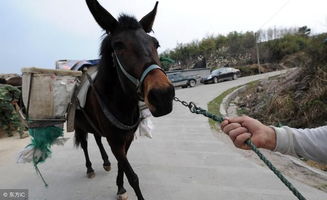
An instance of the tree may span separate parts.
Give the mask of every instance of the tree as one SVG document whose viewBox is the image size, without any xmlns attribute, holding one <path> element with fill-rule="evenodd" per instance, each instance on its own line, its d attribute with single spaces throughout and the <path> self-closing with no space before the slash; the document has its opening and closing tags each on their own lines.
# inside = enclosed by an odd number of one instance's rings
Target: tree
<svg viewBox="0 0 327 200">
<path fill-rule="evenodd" d="M 306 37 L 310 35 L 311 31 L 311 29 L 306 26 L 302 26 L 304 27 L 300 27 L 298 30 L 298 34 L 301 36 L 305 36 Z"/>
</svg>

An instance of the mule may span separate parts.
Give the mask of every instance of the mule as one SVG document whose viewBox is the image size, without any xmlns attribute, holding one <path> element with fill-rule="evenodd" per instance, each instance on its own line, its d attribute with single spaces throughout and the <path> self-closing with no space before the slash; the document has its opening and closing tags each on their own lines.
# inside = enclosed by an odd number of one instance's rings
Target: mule
<svg viewBox="0 0 327 200">
<path fill-rule="evenodd" d="M 100 150 L 104 163 L 104 167 L 110 168 L 111 165 L 102 145 L 101 141 L 101 137 L 106 137 L 112 152 L 118 162 L 118 173 L 116 181 L 118 189 L 117 194 L 118 199 L 127 199 L 126 191 L 124 187 L 123 178 L 125 174 L 129 183 L 136 193 L 138 200 L 144 199 L 139 186 L 139 180 L 127 158 L 127 152 L 133 140 L 135 132 L 140 121 L 138 101 L 143 100 L 154 117 L 159 117 L 168 114 L 172 111 L 173 101 L 175 94 L 174 87 L 168 79 L 165 73 L 160 67 L 160 63 L 157 49 L 159 46 L 157 39 L 149 35 L 152 29 L 156 14 L 158 2 L 157 1 L 153 9 L 138 22 L 134 17 L 126 15 L 121 15 L 117 20 L 95 0 L 86 0 L 89 9 L 99 26 L 106 32 L 100 48 L 100 61 L 98 65 L 98 72 L 94 81 L 90 80 L 91 86 L 88 92 L 84 109 L 80 110 L 76 110 L 75 121 L 75 132 L 76 144 L 80 144 L 85 154 L 87 173 L 90 174 L 94 173 L 89 157 L 87 149 L 87 133 L 93 133 Z"/>
</svg>

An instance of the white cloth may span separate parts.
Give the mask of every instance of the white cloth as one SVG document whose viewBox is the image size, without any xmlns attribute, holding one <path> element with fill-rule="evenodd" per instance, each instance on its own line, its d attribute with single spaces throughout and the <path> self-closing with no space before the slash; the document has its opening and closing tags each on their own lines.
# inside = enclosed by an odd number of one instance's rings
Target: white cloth
<svg viewBox="0 0 327 200">
<path fill-rule="evenodd" d="M 18 153 L 17 159 L 17 163 L 28 163 L 33 161 L 33 159 L 38 160 L 42 157 L 46 156 L 45 155 L 43 152 L 38 149 L 37 149 L 33 146 L 32 145 L 25 147 L 23 150 Z M 61 145 L 63 146 L 64 144 L 69 138 L 60 137 L 56 139 L 52 144 Z"/>
<path fill-rule="evenodd" d="M 23 150 L 18 153 L 17 159 L 17 163 L 25 163 L 32 162 L 33 160 L 34 157 L 36 159 L 34 160 L 39 160 L 43 155 L 43 154 L 39 149 L 35 149 L 34 146 L 28 146 L 23 149 Z"/>
<path fill-rule="evenodd" d="M 316 128 L 308 129 L 310 128 L 304 129 L 298 129 L 292 128 L 285 126 L 279 128 L 273 127 L 276 133 L 276 147 L 274 151 L 277 151 L 281 153 L 299 157 L 299 156 L 308 159 L 324 163 L 327 163 L 327 126 L 323 126 Z"/>
<path fill-rule="evenodd" d="M 152 116 L 151 111 L 150 113 L 149 109 L 141 109 L 140 113 L 141 115 L 141 119 L 142 119 L 138 127 L 138 129 L 135 134 L 135 139 L 139 138 L 138 137 L 138 136 L 142 137 L 143 136 L 150 138 L 152 138 L 152 131 L 154 127 L 153 123 L 152 122 L 150 117 Z"/>
</svg>

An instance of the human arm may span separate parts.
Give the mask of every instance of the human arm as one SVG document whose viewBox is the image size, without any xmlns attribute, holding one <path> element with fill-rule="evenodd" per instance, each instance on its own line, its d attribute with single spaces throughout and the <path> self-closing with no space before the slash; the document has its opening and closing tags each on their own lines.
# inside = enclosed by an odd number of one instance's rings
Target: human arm
<svg viewBox="0 0 327 200">
<path fill-rule="evenodd" d="M 322 126 L 317 128 L 307 129 L 298 129 L 292 128 L 285 126 L 279 128 L 273 127 L 275 131 L 277 136 L 276 147 L 274 150 L 284 154 L 286 154 L 298 157 L 304 157 L 304 158 L 324 163 L 327 163 L 327 126 Z"/>
</svg>

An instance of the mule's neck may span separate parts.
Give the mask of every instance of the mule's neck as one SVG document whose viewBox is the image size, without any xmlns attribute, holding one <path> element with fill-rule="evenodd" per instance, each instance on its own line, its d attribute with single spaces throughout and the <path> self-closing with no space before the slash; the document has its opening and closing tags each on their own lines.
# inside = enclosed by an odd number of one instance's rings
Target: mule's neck
<svg viewBox="0 0 327 200">
<path fill-rule="evenodd" d="M 99 69 L 98 74 L 95 81 L 95 85 L 98 91 L 101 95 L 105 104 L 112 113 L 123 123 L 130 125 L 134 123 L 138 119 L 139 115 L 138 100 L 136 96 L 125 93 L 121 84 L 119 80 L 117 70 L 114 66 L 112 56 L 110 59 L 108 56 L 102 58 L 99 65 Z"/>
</svg>

